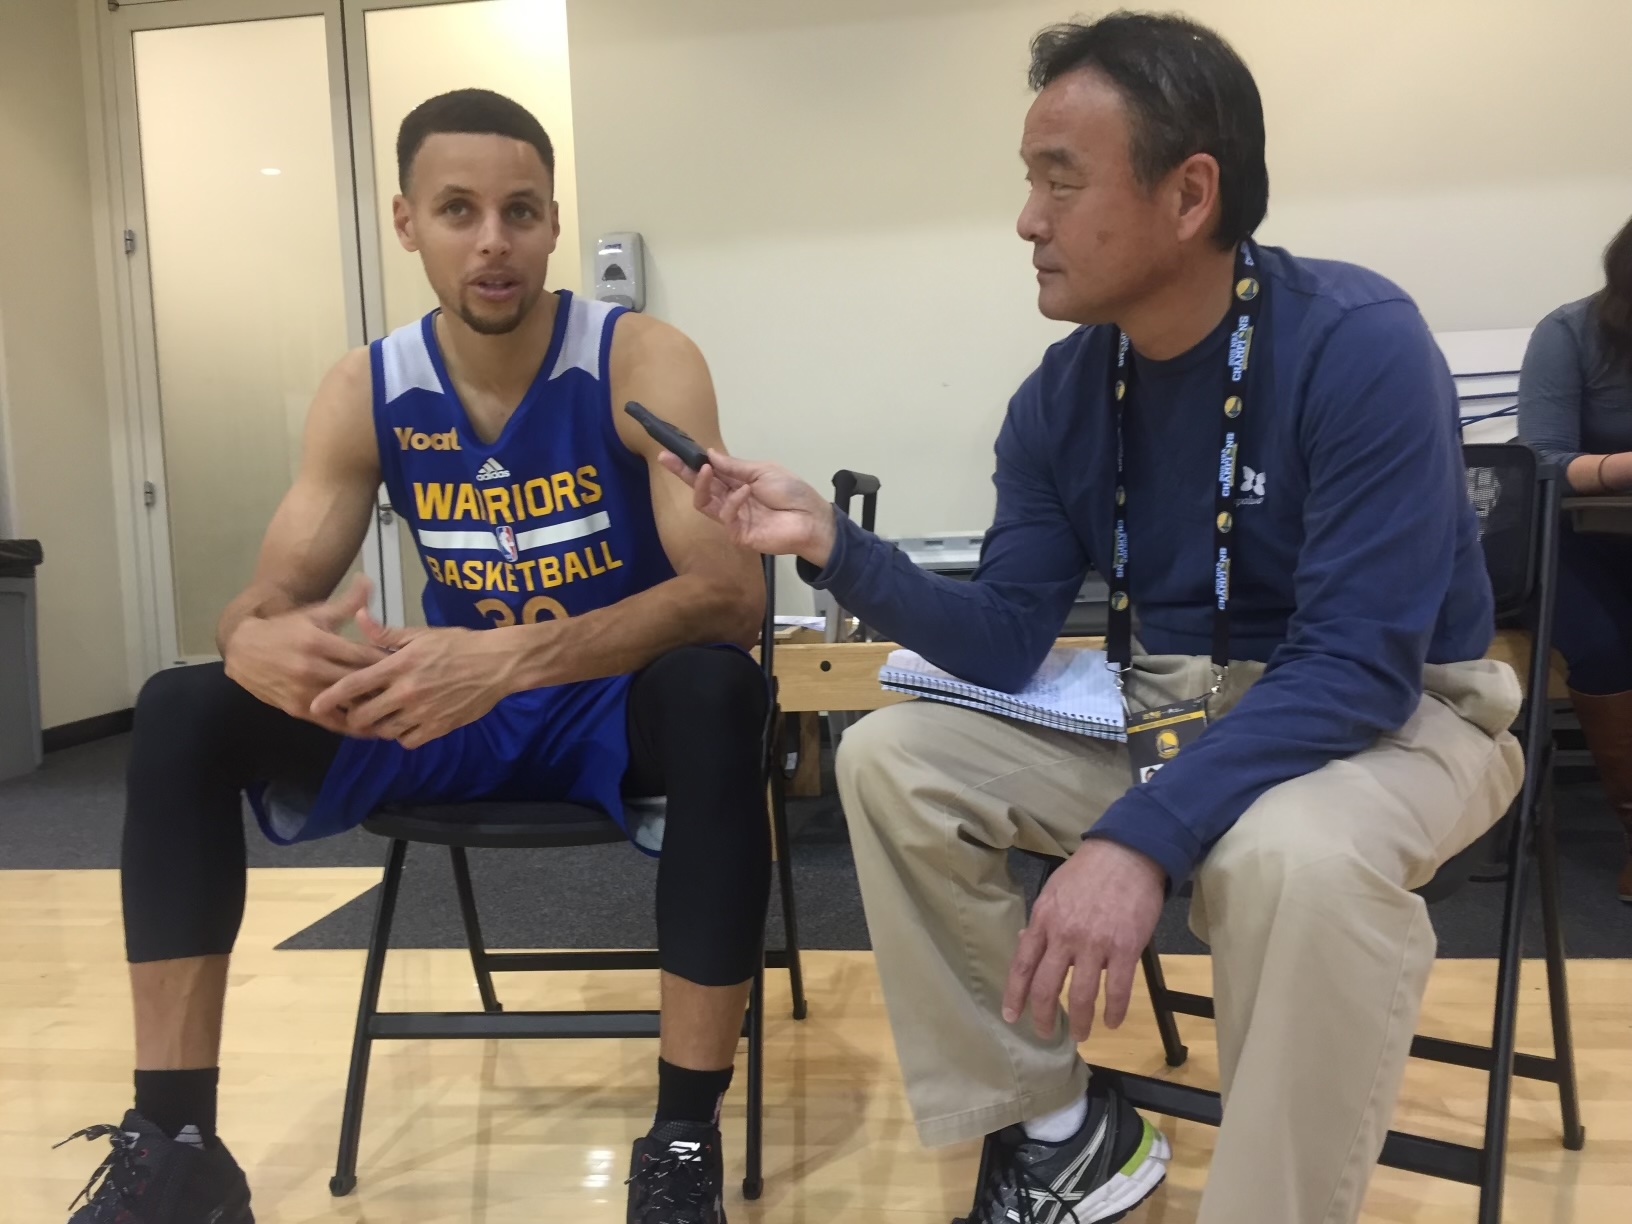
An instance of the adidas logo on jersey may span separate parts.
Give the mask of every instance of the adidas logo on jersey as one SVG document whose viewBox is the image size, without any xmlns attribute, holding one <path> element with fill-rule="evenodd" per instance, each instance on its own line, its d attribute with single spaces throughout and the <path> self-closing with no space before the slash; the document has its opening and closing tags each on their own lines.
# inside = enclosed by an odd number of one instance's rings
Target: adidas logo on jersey
<svg viewBox="0 0 1632 1224">
<path fill-rule="evenodd" d="M 491 457 L 485 461 L 476 474 L 476 480 L 479 482 L 510 478 L 511 473 L 499 463 L 496 457 Z"/>
</svg>

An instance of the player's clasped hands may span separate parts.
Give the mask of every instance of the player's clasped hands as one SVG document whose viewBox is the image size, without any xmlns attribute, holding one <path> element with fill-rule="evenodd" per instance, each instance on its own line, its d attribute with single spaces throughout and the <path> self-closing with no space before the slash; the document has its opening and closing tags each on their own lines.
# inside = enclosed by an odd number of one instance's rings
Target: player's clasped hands
<svg viewBox="0 0 1632 1224">
<path fill-rule="evenodd" d="M 263 702 L 344 736 L 393 739 L 411 750 L 483 716 L 504 696 L 508 651 L 494 646 L 501 639 L 459 628 L 389 628 L 378 623 L 366 612 L 372 586 L 360 574 L 345 591 L 326 601 L 275 616 L 246 618 L 234 632 L 225 653 L 227 675 Z M 342 627 L 354 620 L 362 632 L 362 642 L 341 635 Z"/>
<path fill-rule="evenodd" d="M 377 661 L 338 680 L 311 701 L 309 717 L 327 726 L 338 719 L 341 732 L 354 737 L 391 739 L 412 750 L 482 717 L 509 691 L 505 680 L 515 654 L 502 633 L 483 633 L 461 628 L 385 627 L 359 608 L 355 618 L 365 638 L 381 655 Z"/>
<path fill-rule="evenodd" d="M 372 591 L 367 578 L 360 576 L 342 593 L 326 601 L 267 618 L 246 617 L 233 632 L 224 653 L 227 676 L 262 701 L 296 717 L 307 719 L 337 732 L 347 733 L 340 712 L 319 716 L 310 709 L 314 700 L 332 685 L 385 659 L 387 651 L 378 643 L 353 641 L 340 635 L 340 629 L 365 609 Z"/>
</svg>

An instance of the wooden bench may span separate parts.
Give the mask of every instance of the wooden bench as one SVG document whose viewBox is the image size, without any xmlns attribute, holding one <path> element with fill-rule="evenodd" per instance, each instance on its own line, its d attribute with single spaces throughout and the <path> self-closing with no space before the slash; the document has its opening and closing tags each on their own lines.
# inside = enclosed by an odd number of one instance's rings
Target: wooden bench
<svg viewBox="0 0 1632 1224">
<path fill-rule="evenodd" d="M 886 642 L 831 643 L 790 640 L 777 644 L 775 673 L 778 679 L 780 706 L 787 713 L 811 713 L 827 711 L 870 711 L 913 698 L 880 688 L 877 675 L 895 644 Z M 1518 630 L 1500 630 L 1486 656 L 1509 664 L 1523 682 L 1529 668 L 1530 635 Z M 1568 699 L 1563 661 L 1555 650 L 1549 697 L 1556 700 Z M 1104 646 L 1102 637 L 1060 638 L 1059 646 L 1095 649 Z"/>
</svg>

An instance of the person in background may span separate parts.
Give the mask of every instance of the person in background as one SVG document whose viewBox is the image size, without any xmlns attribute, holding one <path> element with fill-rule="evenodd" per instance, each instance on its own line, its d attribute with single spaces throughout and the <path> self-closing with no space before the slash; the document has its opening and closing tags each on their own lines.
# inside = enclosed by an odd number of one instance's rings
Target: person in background
<svg viewBox="0 0 1632 1224">
<path fill-rule="evenodd" d="M 1580 495 L 1632 494 L 1632 223 L 1630 219 L 1607 247 L 1604 259 L 1606 283 L 1597 293 L 1557 308 L 1537 325 L 1524 358 L 1519 387 L 1519 437 L 1564 473 L 1570 492 Z M 1604 787 L 1628 839 L 1628 856 L 1617 879 L 1619 899 L 1632 904 L 1632 536 L 1577 533 L 1566 519 L 1561 531 L 1555 639 L 1567 662 L 1572 699 Z"/>
</svg>

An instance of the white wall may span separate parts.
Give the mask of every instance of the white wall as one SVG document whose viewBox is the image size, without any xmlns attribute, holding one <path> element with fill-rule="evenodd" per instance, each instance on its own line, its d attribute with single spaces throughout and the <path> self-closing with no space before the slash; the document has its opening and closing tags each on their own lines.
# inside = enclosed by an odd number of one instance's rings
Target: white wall
<svg viewBox="0 0 1632 1224">
<path fill-rule="evenodd" d="M 98 290 L 91 246 L 93 238 L 87 121 L 76 6 L 66 0 L 5 0 L 0 6 L 0 245 L 0 323 L 5 359 L 4 381 L 15 533 L 41 539 L 47 556 L 38 580 L 43 722 L 52 726 L 130 706 L 131 695 L 126 666 L 123 598 L 110 481 L 109 418 L 103 372 Z"/>
<path fill-rule="evenodd" d="M 1601 283 L 1601 250 L 1632 211 L 1632 59 L 1632 5 L 1619 0 L 1368 0 L 1366 4 L 1268 5 L 1236 0 L 1205 0 L 1190 7 L 1232 36 L 1255 73 L 1266 101 L 1272 204 L 1263 239 L 1298 250 L 1367 264 L 1402 283 L 1416 298 L 1436 331 L 1531 326 L 1558 304 L 1584 295 Z"/>
<path fill-rule="evenodd" d="M 883 479 L 880 528 L 894 533 L 984 527 L 991 511 L 988 455 L 1006 400 L 1049 342 L 1069 330 L 1037 316 L 1029 257 L 1011 228 L 1024 191 L 1016 148 L 1026 105 L 1026 38 L 1051 14 L 1042 7 L 931 1 L 815 5 L 728 0 L 679 12 L 658 0 L 569 0 L 581 221 L 587 241 L 608 230 L 637 229 L 648 238 L 648 311 L 671 320 L 698 340 L 715 376 L 726 439 L 736 453 L 779 458 L 822 487 L 841 466 L 871 471 Z M 809 604 L 804 588 L 782 583 L 784 610 Z"/>
<path fill-rule="evenodd" d="M 681 7 L 662 0 L 568 0 L 581 215 L 585 246 L 606 230 L 637 229 L 648 237 L 649 309 L 690 332 L 713 366 L 727 438 L 737 453 L 779 458 L 822 485 L 842 465 L 873 471 L 884 480 L 879 526 L 890 535 L 981 528 L 990 520 L 990 446 L 1008 396 L 1062 327 L 1037 317 L 1027 251 L 1012 230 L 1024 191 L 1016 150 L 1029 95 L 1024 82 L 1029 37 L 1073 9 L 1025 0 L 719 0 Z M 1183 8 L 1229 37 L 1254 71 L 1266 102 L 1272 194 L 1262 238 L 1309 254 L 1368 263 L 1406 285 L 1438 331 L 1522 326 L 1594 286 L 1600 249 L 1632 209 L 1632 149 L 1624 126 L 1632 112 L 1632 6 L 1615 0 L 1370 0 L 1362 5 L 1191 0 Z"/>
</svg>

